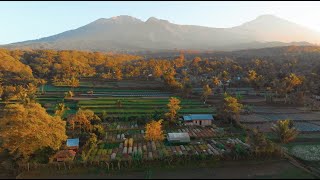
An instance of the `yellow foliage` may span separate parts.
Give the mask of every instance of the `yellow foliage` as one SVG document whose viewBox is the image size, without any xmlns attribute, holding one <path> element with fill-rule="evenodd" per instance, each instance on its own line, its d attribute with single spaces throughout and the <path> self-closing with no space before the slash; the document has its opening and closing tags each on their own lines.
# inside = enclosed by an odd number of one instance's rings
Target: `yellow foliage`
<svg viewBox="0 0 320 180">
<path fill-rule="evenodd" d="M 177 111 L 178 111 L 182 108 L 178 105 L 180 104 L 180 100 L 174 97 L 172 97 L 169 99 L 169 103 L 167 105 L 168 109 L 169 107 L 169 112 L 164 115 L 166 116 L 172 121 L 174 121 L 176 117 L 177 113 Z"/>
<path fill-rule="evenodd" d="M 294 140 L 298 134 L 298 131 L 293 127 L 291 127 L 292 123 L 293 122 L 287 119 L 285 120 L 280 120 L 275 124 L 271 127 L 272 131 L 274 131 L 279 138 L 282 143 L 286 143 L 290 142 Z"/>
<path fill-rule="evenodd" d="M 101 119 L 96 115 L 95 115 L 93 111 L 89 110 L 82 110 L 80 109 L 76 114 L 69 117 L 68 120 L 68 121 L 71 126 L 72 130 L 76 130 L 77 129 L 81 131 L 90 132 L 93 130 L 93 122 L 96 121 L 101 121 Z"/>
<path fill-rule="evenodd" d="M 67 136 L 66 135 L 65 122 L 61 120 L 61 118 L 57 116 L 51 117 L 46 111 L 40 104 L 36 103 L 29 103 L 25 105 L 19 104 L 13 104 L 7 105 L 4 109 L 4 116 L 0 120 L 0 137 L 2 142 L 1 146 L 5 149 L 9 150 L 10 154 L 16 155 L 25 159 L 28 159 L 29 156 L 37 150 L 46 147 L 50 147 L 55 150 L 59 149 L 62 144 L 62 142 L 66 140 Z"/>
<path fill-rule="evenodd" d="M 152 120 L 151 122 L 146 124 L 146 126 L 145 139 L 151 141 L 162 141 L 164 138 L 164 136 L 162 128 L 162 124 L 163 120 L 162 119 L 158 121 L 156 121 Z"/>
</svg>

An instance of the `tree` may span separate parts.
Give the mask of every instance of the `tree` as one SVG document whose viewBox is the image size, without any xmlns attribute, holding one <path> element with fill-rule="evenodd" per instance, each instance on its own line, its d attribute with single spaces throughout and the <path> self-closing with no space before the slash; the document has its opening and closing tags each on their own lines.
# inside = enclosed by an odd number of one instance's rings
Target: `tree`
<svg viewBox="0 0 320 180">
<path fill-rule="evenodd" d="M 172 97 L 169 99 L 169 103 L 167 105 L 168 109 L 169 107 L 169 112 L 164 115 L 172 122 L 175 122 L 178 111 L 182 108 L 178 105 L 180 104 L 180 100 L 174 97 Z"/>
<path fill-rule="evenodd" d="M 41 85 L 41 92 L 43 95 L 44 91 L 44 85 L 48 82 L 44 79 L 40 79 L 39 82 Z"/>
<path fill-rule="evenodd" d="M 146 127 L 145 134 L 145 139 L 149 141 L 162 141 L 164 138 L 164 136 L 162 128 L 162 124 L 163 120 L 162 119 L 158 121 L 156 121 L 152 120 L 151 122 L 147 123 L 145 129 Z"/>
<path fill-rule="evenodd" d="M 4 110 L 4 114 L 0 121 L 0 137 L 2 141 L 1 147 L 8 150 L 9 152 L 17 158 L 21 158 L 26 161 L 34 152 L 40 149 L 45 147 L 49 147 L 55 150 L 59 149 L 62 144 L 67 138 L 66 134 L 65 123 L 60 117 L 56 116 L 52 117 L 46 111 L 40 104 L 36 103 L 29 103 L 25 105 L 19 104 L 10 104 L 5 106 Z"/>
<path fill-rule="evenodd" d="M 237 99 L 231 96 L 226 94 L 223 101 L 222 107 L 219 108 L 218 115 L 219 116 L 226 121 L 233 122 L 231 121 L 235 120 L 237 124 L 238 123 L 240 112 L 243 107 L 244 106 L 240 103 L 239 103 Z"/>
<path fill-rule="evenodd" d="M 65 98 L 72 98 L 74 95 L 75 94 L 71 91 L 69 91 L 65 93 Z"/>
<path fill-rule="evenodd" d="M 220 81 L 217 77 L 213 77 L 212 80 L 213 85 L 216 87 L 218 87 L 219 83 L 220 85 Z"/>
<path fill-rule="evenodd" d="M 303 83 L 301 82 L 303 82 L 301 77 L 299 77 L 293 73 L 290 73 L 289 76 L 288 76 L 283 79 L 283 84 L 282 82 L 283 86 L 284 86 L 282 90 L 285 94 L 285 104 L 287 101 L 288 97 L 288 93 L 290 93 L 297 87 Z"/>
<path fill-rule="evenodd" d="M 225 70 L 220 74 L 221 78 L 220 77 L 223 87 L 223 91 L 226 92 L 226 87 L 228 84 L 230 80 L 230 74 L 226 71 Z"/>
<path fill-rule="evenodd" d="M 56 107 L 55 115 L 58 116 L 62 117 L 67 109 L 68 111 L 69 109 L 67 106 L 66 107 L 64 103 L 59 103 Z"/>
<path fill-rule="evenodd" d="M 204 104 L 205 104 L 209 95 L 212 94 L 212 90 L 209 86 L 208 84 L 207 84 L 203 86 L 203 91 L 201 97 L 201 98 L 204 102 Z"/>
<path fill-rule="evenodd" d="M 79 81 L 80 80 L 75 77 L 73 75 L 70 81 L 70 86 L 72 87 L 72 91 L 74 91 L 74 88 L 79 86 L 80 85 Z"/>
<path fill-rule="evenodd" d="M 93 111 L 89 110 L 84 110 L 80 109 L 77 113 L 73 115 L 68 118 L 69 125 L 70 125 L 72 130 L 76 131 L 85 132 L 92 132 L 94 129 L 93 125 L 96 125 L 101 124 L 101 119 L 96 115 L 95 115 Z"/>
<path fill-rule="evenodd" d="M 271 155 L 276 152 L 281 152 L 279 147 L 274 144 L 273 142 L 266 138 L 265 134 L 259 131 L 259 130 L 255 128 L 253 129 L 249 129 L 251 130 L 247 131 L 246 143 L 250 145 L 252 148 L 255 154 L 255 155 L 259 155 L 263 154 L 264 156 L 267 152 L 270 156 Z"/>
<path fill-rule="evenodd" d="M 272 131 L 275 132 L 279 139 L 281 143 L 287 143 L 294 140 L 298 134 L 298 132 L 293 126 L 292 121 L 291 121 L 287 119 L 285 120 L 280 120 L 275 124 L 271 127 Z"/>
<path fill-rule="evenodd" d="M 175 67 L 179 68 L 183 66 L 184 64 L 185 58 L 183 54 L 180 54 L 178 59 L 177 57 L 174 61 L 174 63 Z"/>
<path fill-rule="evenodd" d="M 122 75 L 123 77 L 122 72 L 120 68 L 116 68 L 114 72 L 114 75 L 115 79 L 119 81 L 120 80 L 122 80 Z"/>
</svg>

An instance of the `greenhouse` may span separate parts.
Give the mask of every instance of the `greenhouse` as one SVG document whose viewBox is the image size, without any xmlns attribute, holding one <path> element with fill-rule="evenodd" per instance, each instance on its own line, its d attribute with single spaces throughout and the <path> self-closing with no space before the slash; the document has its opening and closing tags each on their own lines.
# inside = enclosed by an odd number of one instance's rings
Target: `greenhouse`
<svg viewBox="0 0 320 180">
<path fill-rule="evenodd" d="M 189 143 L 190 141 L 190 137 L 188 133 L 168 133 L 168 134 L 167 138 L 168 142 L 173 143 Z"/>
</svg>

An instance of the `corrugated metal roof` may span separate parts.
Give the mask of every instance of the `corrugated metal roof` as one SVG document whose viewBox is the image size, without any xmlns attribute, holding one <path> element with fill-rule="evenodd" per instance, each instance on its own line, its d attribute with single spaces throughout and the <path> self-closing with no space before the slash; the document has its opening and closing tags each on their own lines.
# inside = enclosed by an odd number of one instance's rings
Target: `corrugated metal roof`
<svg viewBox="0 0 320 180">
<path fill-rule="evenodd" d="M 74 138 L 76 139 L 67 139 L 67 145 L 68 147 L 75 146 L 79 146 L 79 138 Z"/>
<path fill-rule="evenodd" d="M 210 114 L 191 114 L 187 115 L 184 115 L 183 117 L 184 121 L 199 120 L 214 120 L 213 116 Z"/>
<path fill-rule="evenodd" d="M 168 133 L 167 139 L 169 140 L 167 141 L 175 141 L 186 142 L 190 142 L 190 137 L 188 133 Z"/>
</svg>

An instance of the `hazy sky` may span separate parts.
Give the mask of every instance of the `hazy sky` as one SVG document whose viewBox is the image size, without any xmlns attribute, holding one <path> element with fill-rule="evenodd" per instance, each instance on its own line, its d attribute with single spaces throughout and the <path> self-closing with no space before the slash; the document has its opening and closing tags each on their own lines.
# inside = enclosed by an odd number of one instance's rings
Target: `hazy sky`
<svg viewBox="0 0 320 180">
<path fill-rule="evenodd" d="M 294 1 L 290 2 L 286 1 L 254 2 L 245 1 L 241 2 L 236 1 L 225 2 L 227 1 L 215 2 L 192 2 L 188 1 L 184 2 L 179 1 L 173 2 L 154 2 L 147 2 L 143 1 L 137 2 L 124 1 L 120 2 L 112 1 L 106 2 L 94 1 L 86 2 L 82 1 L 76 2 L 74 1 L 64 2 L 7 2 L 0 1 L 0 21 L 2 25 L 0 29 L 0 44 L 4 44 L 21 41 L 35 39 L 56 34 L 68 30 L 77 28 L 100 18 L 108 18 L 120 15 L 128 15 L 133 16 L 144 21 L 153 16 L 160 19 L 166 19 L 173 23 L 180 24 L 199 25 L 213 27 L 232 27 L 254 19 L 258 16 L 264 14 L 272 14 L 277 16 L 318 31 L 320 32 L 320 2 L 302 2 Z"/>
</svg>

